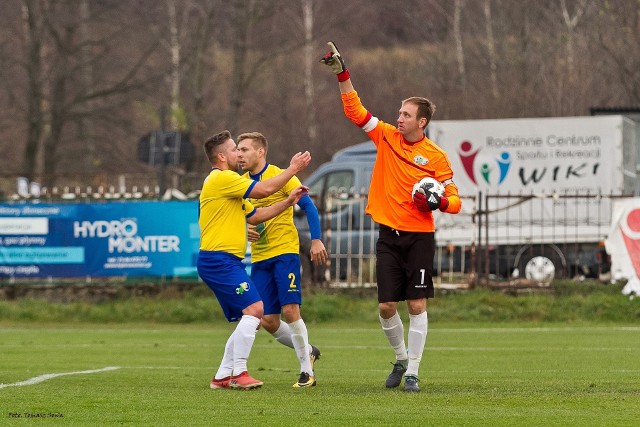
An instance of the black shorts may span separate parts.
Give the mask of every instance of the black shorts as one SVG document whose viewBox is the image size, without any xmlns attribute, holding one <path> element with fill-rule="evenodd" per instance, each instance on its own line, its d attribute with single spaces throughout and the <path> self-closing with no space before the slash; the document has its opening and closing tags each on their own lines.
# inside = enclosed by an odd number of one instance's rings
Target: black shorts
<svg viewBox="0 0 640 427">
<path fill-rule="evenodd" d="M 376 246 L 376 266 L 378 297 L 378 302 L 396 302 L 411 299 L 431 298 L 435 295 L 432 278 L 435 249 L 434 232 L 412 232 L 398 231 L 384 225 L 380 225 L 379 237 Z"/>
</svg>

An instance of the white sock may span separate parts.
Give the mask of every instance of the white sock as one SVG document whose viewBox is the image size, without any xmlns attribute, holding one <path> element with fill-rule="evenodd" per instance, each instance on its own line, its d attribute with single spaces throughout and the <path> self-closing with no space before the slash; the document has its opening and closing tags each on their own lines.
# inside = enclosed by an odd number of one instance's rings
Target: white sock
<svg viewBox="0 0 640 427">
<path fill-rule="evenodd" d="M 313 375 L 313 372 L 310 359 L 307 328 L 302 318 L 289 324 L 289 326 L 291 333 L 291 339 L 299 361 L 300 361 L 301 371 Z"/>
<path fill-rule="evenodd" d="M 257 329 L 260 323 L 260 319 L 249 315 L 243 315 L 236 328 L 233 334 L 233 375 L 238 375 L 247 370 L 247 363 L 257 331 Z"/>
<path fill-rule="evenodd" d="M 222 360 L 214 378 L 218 379 L 222 379 L 233 374 L 233 352 L 234 332 L 230 336 L 226 343 L 224 352 Z"/>
<path fill-rule="evenodd" d="M 408 336 L 408 352 L 409 360 L 406 375 L 413 375 L 417 377 L 420 363 L 424 349 L 426 341 L 428 329 L 428 317 L 426 311 L 418 315 L 409 315 L 410 322 Z"/>
<path fill-rule="evenodd" d="M 407 355 L 404 338 L 404 327 L 401 319 L 397 311 L 390 319 L 384 319 L 379 315 L 380 322 L 384 333 L 395 352 L 397 360 L 407 360 Z"/>
<path fill-rule="evenodd" d="M 293 349 L 294 346 L 291 335 L 291 330 L 288 324 L 280 319 L 280 326 L 272 335 L 277 341 L 286 346 Z"/>
</svg>

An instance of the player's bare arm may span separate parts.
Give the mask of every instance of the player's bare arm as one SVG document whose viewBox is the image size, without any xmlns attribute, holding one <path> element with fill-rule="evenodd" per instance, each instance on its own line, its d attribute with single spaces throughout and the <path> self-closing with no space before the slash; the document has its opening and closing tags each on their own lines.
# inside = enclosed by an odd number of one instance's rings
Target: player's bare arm
<svg viewBox="0 0 640 427">
<path fill-rule="evenodd" d="M 299 186 L 290 193 L 288 198 L 269 206 L 256 209 L 256 213 L 247 219 L 247 222 L 252 225 L 256 225 L 272 218 L 283 212 L 286 209 L 296 204 L 300 198 L 307 194 L 309 189 L 305 186 Z"/>
<path fill-rule="evenodd" d="M 281 174 L 257 183 L 253 188 L 248 197 L 259 199 L 270 196 L 271 195 L 280 189 L 295 175 L 307 167 L 311 160 L 311 154 L 306 150 L 304 153 L 300 152 L 296 153 L 292 158 L 288 167 Z"/>
</svg>

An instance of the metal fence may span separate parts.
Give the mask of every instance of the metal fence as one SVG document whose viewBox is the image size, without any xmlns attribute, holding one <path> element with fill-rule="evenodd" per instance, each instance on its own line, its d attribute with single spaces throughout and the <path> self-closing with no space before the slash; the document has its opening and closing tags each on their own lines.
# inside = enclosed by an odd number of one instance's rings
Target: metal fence
<svg viewBox="0 0 640 427">
<path fill-rule="evenodd" d="M 107 173 L 93 174 L 58 174 L 31 181 L 25 178 L 0 173 L 0 200 L 15 201 L 24 200 L 59 201 L 57 200 L 126 199 L 195 198 L 197 198 L 207 172 L 187 173 L 173 173 L 169 178 L 169 185 L 161 189 L 160 179 L 156 173 L 141 172 L 139 173 L 129 173 L 111 174 Z"/>
<path fill-rule="evenodd" d="M 330 252 L 330 258 L 326 276 L 332 287 L 370 287 L 376 285 L 375 264 L 375 245 L 378 235 L 378 225 L 374 222 L 364 213 L 367 201 L 366 195 L 361 194 L 349 195 L 342 193 L 329 196 L 326 203 L 326 212 L 322 212 L 322 225 L 325 231 L 326 245 Z"/>
<path fill-rule="evenodd" d="M 611 200 L 630 196 L 607 194 L 480 194 L 463 198 L 463 211 L 457 215 L 435 213 L 436 221 L 436 253 L 434 265 L 437 275 L 434 279 L 436 286 L 447 287 L 508 285 L 545 285 L 558 278 L 595 278 L 606 279 L 609 271 L 609 261 L 603 244 L 611 225 Z M 326 210 L 320 213 L 326 246 L 331 252 L 329 262 L 320 276 L 329 287 L 362 287 L 375 286 L 375 244 L 379 227 L 365 214 L 366 194 L 339 193 L 330 195 L 325 202 Z"/>
<path fill-rule="evenodd" d="M 478 199 L 480 203 L 477 210 L 478 257 L 475 267 L 477 284 L 480 279 L 486 283 L 492 278 L 523 279 L 545 283 L 557 278 L 573 279 L 598 278 L 605 280 L 609 272 L 610 263 L 604 247 L 612 222 L 612 200 L 632 197 L 627 195 L 611 194 L 568 193 L 560 194 L 479 194 Z M 536 262 L 544 262 L 550 271 L 544 273 L 545 265 L 536 266 Z"/>
<path fill-rule="evenodd" d="M 498 283 L 510 285 L 528 282 L 547 283 L 555 278 L 578 278 L 589 277 L 606 279 L 610 265 L 603 244 L 611 225 L 611 200 L 632 196 L 609 194 L 479 194 L 463 198 L 463 211 L 456 215 L 436 213 L 436 254 L 434 262 L 436 287 L 486 286 Z M 314 271 L 302 273 L 306 280 L 312 280 L 318 286 L 343 287 L 371 287 L 376 285 L 375 256 L 375 244 L 378 234 L 378 226 L 365 213 L 367 194 L 345 191 L 339 191 L 328 196 L 320 212 L 323 234 L 330 258 L 326 265 L 319 269 L 303 262 L 303 268 Z M 31 201 L 160 198 L 156 187 L 146 187 L 141 174 L 140 180 L 128 175 L 117 178 L 116 183 L 107 187 L 81 186 L 42 189 L 40 196 L 13 194 L 6 199 Z M 170 198 L 198 198 L 200 176 L 190 175 L 187 187 L 198 189 L 186 194 L 173 188 L 168 189 Z M 301 238 L 307 233 L 301 229 Z"/>
<path fill-rule="evenodd" d="M 320 274 L 303 274 L 307 280 L 313 279 L 321 285 L 338 288 L 365 287 L 376 287 L 375 246 L 378 235 L 378 226 L 365 212 L 367 201 L 367 194 L 341 192 L 329 195 L 323 205 L 326 209 L 319 211 L 325 244 L 330 254 L 329 261 Z M 436 233 L 437 246 L 434 267 L 438 274 L 434 280 L 437 286 L 467 286 L 473 272 L 468 269 L 470 252 L 474 247 L 473 241 L 463 240 L 457 235 L 455 244 L 449 238 L 439 241 Z M 471 222 L 471 215 L 466 216 Z"/>
</svg>

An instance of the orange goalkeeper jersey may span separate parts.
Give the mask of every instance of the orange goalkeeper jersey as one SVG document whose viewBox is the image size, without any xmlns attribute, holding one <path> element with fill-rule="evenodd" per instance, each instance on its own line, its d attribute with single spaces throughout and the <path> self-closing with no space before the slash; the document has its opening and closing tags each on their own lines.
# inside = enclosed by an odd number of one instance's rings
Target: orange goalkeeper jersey
<svg viewBox="0 0 640 427">
<path fill-rule="evenodd" d="M 382 122 L 368 112 L 362 104 L 356 91 L 341 94 L 345 115 L 354 123 L 364 130 L 378 148 L 371 180 L 366 211 L 375 222 L 403 231 L 420 232 L 431 232 L 436 231 L 432 212 L 422 212 L 415 207 L 412 200 L 412 187 L 422 178 L 431 177 L 445 184 L 445 194 L 449 202 L 446 213 L 458 213 L 462 207 L 457 188 L 452 180 L 453 172 L 446 152 L 426 137 L 417 142 L 408 142 L 395 126 Z"/>
</svg>

